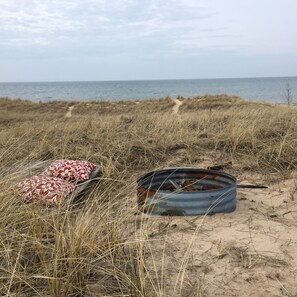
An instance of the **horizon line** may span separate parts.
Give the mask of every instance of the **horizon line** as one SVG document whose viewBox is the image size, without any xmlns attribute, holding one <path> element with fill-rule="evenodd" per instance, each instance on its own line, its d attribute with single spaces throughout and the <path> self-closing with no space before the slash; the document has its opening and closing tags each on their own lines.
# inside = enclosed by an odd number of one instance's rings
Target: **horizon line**
<svg viewBox="0 0 297 297">
<path fill-rule="evenodd" d="M 151 79 L 132 79 L 124 80 L 126 79 L 112 80 L 63 80 L 59 81 L 51 80 L 45 81 L 47 80 L 35 81 L 0 81 L 1 84 L 10 83 L 61 83 L 90 82 L 130 82 L 143 81 L 141 82 L 148 81 L 166 81 L 187 80 L 218 80 L 245 79 L 256 79 L 260 78 L 264 79 L 275 78 L 296 78 L 297 76 L 257 76 L 253 77 L 224 77 L 218 78 L 220 77 L 214 78 L 173 78 Z"/>
</svg>

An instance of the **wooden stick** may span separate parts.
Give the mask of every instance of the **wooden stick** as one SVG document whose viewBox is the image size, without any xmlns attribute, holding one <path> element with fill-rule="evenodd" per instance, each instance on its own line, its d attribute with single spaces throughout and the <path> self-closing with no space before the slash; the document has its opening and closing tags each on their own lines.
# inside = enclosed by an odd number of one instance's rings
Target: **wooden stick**
<svg viewBox="0 0 297 297">
<path fill-rule="evenodd" d="M 268 188 L 268 186 L 256 184 L 239 184 L 238 183 L 237 188 L 248 188 L 263 189 Z"/>
</svg>

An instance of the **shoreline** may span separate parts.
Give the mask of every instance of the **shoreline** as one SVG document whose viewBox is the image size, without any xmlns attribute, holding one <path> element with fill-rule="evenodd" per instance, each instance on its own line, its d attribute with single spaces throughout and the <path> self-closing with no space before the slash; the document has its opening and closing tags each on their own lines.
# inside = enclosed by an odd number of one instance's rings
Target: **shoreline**
<svg viewBox="0 0 297 297">
<path fill-rule="evenodd" d="M 34 104 L 45 104 L 64 103 L 85 104 L 96 103 L 100 104 L 101 103 L 109 103 L 114 104 L 122 102 L 131 103 L 148 102 L 155 101 L 155 102 L 169 99 L 174 101 L 185 100 L 192 100 L 204 98 L 209 98 L 220 97 L 227 98 L 225 97 L 236 98 L 247 102 L 256 103 L 265 103 L 275 105 L 287 105 L 284 99 L 279 102 L 274 102 L 264 99 L 257 99 L 243 98 L 239 96 L 235 95 L 231 95 L 223 93 L 215 94 L 208 93 L 200 95 L 186 96 L 178 95 L 175 97 L 168 96 L 152 98 L 133 98 L 119 99 L 121 98 L 115 99 L 49 99 L 45 101 L 29 99 L 24 98 L 26 97 L 14 98 L 6 96 L 0 96 L 0 100 L 30 102 Z M 297 105 L 297 99 L 291 103 L 292 106 Z"/>
<path fill-rule="evenodd" d="M 229 79 L 214 79 L 196 80 L 187 79 L 179 80 L 121 81 L 65 82 L 12 83 L 0 83 L 0 96 L 6 96 L 14 98 L 28 98 L 34 101 L 61 100 L 69 100 L 74 101 L 79 100 L 128 100 L 135 99 L 139 100 L 143 99 L 162 98 L 169 96 L 176 99 L 178 96 L 189 97 L 208 94 L 216 95 L 219 94 L 227 94 L 237 96 L 251 100 L 264 100 L 272 102 L 281 102 L 283 97 L 283 91 L 288 83 L 292 89 L 293 93 L 297 93 L 297 77 L 276 77 L 274 78 L 251 78 Z"/>
</svg>

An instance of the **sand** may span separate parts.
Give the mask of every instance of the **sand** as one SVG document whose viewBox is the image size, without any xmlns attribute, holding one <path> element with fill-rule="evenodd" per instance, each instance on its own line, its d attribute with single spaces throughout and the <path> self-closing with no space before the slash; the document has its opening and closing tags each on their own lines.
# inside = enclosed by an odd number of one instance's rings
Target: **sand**
<svg viewBox="0 0 297 297">
<path fill-rule="evenodd" d="M 66 118 L 71 118 L 72 116 L 72 110 L 73 110 L 75 106 L 70 106 L 68 109 L 67 113 L 65 115 Z"/>
<path fill-rule="evenodd" d="M 147 255 L 147 265 L 153 270 L 157 269 L 159 273 L 165 275 L 165 282 L 162 286 L 166 296 L 197 296 L 190 293 L 199 290 L 201 296 L 296 296 L 297 285 L 297 182 L 296 177 L 284 181 L 271 184 L 268 189 L 238 189 L 237 198 L 237 209 L 231 214 L 217 214 L 210 216 L 184 217 L 162 217 L 142 215 L 142 219 L 147 220 L 148 232 L 148 239 L 150 243 L 150 251 Z M 239 178 L 244 182 L 255 182 L 255 179 L 247 179 L 244 175 Z M 183 278 L 183 287 L 180 289 L 179 282 Z M 152 278 L 156 280 L 156 275 L 152 272 Z M 186 267 L 184 273 L 179 268 Z"/>
<path fill-rule="evenodd" d="M 184 103 L 183 102 L 177 99 L 172 100 L 176 103 L 175 104 L 172 109 L 172 114 L 174 115 L 178 115 L 179 110 L 180 106 Z"/>
</svg>

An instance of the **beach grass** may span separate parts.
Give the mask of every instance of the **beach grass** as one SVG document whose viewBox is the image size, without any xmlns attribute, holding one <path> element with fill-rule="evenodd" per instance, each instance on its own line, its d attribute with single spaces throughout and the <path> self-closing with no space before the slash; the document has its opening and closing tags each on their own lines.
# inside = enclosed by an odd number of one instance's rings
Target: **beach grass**
<svg viewBox="0 0 297 297">
<path fill-rule="evenodd" d="M 62 102 L 36 103 L 29 101 L 0 98 L 0 210 L 0 242 L 1 246 L 0 263 L 0 296 L 199 296 L 203 296 L 203 279 L 193 284 L 187 283 L 184 277 L 189 261 L 190 252 L 181 260 L 179 272 L 169 288 L 165 285 L 166 271 L 165 253 L 155 260 L 152 248 L 150 222 L 144 215 L 138 214 L 136 202 L 136 180 L 138 176 L 154 169 L 170 166 L 195 166 L 233 161 L 231 173 L 236 174 L 243 172 L 260 175 L 268 182 L 273 179 L 284 179 L 297 170 L 297 107 L 263 102 L 253 102 L 225 95 L 208 95 L 192 98 L 179 98 L 182 102 L 177 114 L 173 113 L 174 101 L 170 99 L 104 102 Z M 95 187 L 85 197 L 80 205 L 67 204 L 56 208 L 47 208 L 36 205 L 23 203 L 9 191 L 15 183 L 34 173 L 53 160 L 64 158 L 89 160 L 102 168 L 102 174 Z M 72 106 L 71 113 L 66 116 Z"/>
</svg>

